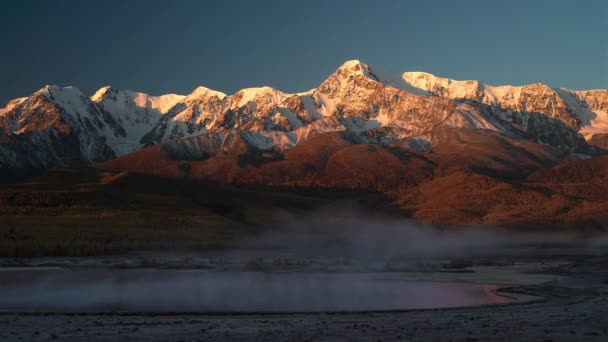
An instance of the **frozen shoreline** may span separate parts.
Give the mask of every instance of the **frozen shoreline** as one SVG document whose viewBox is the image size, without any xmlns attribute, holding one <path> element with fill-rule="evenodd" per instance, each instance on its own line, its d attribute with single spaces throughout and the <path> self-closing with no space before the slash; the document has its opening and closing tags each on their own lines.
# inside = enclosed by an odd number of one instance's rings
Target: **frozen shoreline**
<svg viewBox="0 0 608 342">
<path fill-rule="evenodd" d="M 553 267 L 550 273 L 542 265 L 522 264 L 511 267 L 476 267 L 473 273 L 411 273 L 412 278 L 432 275 L 432 278 L 477 282 L 510 278 L 517 285 L 499 293 L 509 295 L 542 296 L 544 300 L 536 300 L 523 304 L 390 312 L 295 314 L 214 314 L 159 314 L 117 313 L 95 314 L 44 314 L 0 313 L 0 341 L 37 341 L 50 339 L 72 341 L 161 341 L 226 340 L 230 341 L 269 340 L 349 341 L 430 340 L 478 341 L 495 340 L 551 340 L 560 341 L 579 340 L 603 341 L 608 335 L 608 281 L 605 257 L 598 262 L 585 262 Z"/>
</svg>

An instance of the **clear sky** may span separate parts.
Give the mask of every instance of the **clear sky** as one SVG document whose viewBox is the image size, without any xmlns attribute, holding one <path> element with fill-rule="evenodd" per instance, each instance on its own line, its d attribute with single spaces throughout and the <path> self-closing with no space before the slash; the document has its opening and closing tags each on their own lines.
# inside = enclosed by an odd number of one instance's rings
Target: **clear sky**
<svg viewBox="0 0 608 342">
<path fill-rule="evenodd" d="M 7 0 L 0 3 L 0 101 L 3 105 L 8 99 L 28 95 L 46 84 L 75 85 L 88 94 L 105 85 L 146 92 L 156 95 L 169 92 L 187 94 L 200 84 L 229 94 L 245 87 L 268 85 L 290 92 L 307 90 L 316 86 L 345 60 L 356 59 L 393 71 L 425 71 L 441 76 L 459 79 L 477 79 L 493 84 L 522 84 L 541 82 L 554 86 L 577 89 L 608 88 L 608 1 L 554 0 L 445 0 L 391 1 L 319 0 L 193 1 L 119 0 L 89 1 L 79 0 L 45 1 Z"/>
</svg>

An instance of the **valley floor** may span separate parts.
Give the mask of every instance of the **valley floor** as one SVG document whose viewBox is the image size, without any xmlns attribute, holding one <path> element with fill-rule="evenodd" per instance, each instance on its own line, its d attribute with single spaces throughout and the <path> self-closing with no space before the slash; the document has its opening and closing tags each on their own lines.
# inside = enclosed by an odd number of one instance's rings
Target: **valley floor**
<svg viewBox="0 0 608 342">
<path fill-rule="evenodd" d="M 400 340 L 411 341 L 605 341 L 608 337 L 608 275 L 605 267 L 608 259 L 594 257 L 565 266 L 558 266 L 536 278 L 532 275 L 530 284 L 504 290 L 543 297 L 545 299 L 524 304 L 470 308 L 376 313 L 241 315 L 201 315 L 100 314 L 76 315 L 54 314 L 28 314 L 6 313 L 0 315 L 0 340 L 5 341 L 196 341 L 206 340 L 223 341 L 392 341 Z M 513 280 L 525 283 L 525 271 Z M 487 278 L 490 273 L 480 272 Z"/>
</svg>

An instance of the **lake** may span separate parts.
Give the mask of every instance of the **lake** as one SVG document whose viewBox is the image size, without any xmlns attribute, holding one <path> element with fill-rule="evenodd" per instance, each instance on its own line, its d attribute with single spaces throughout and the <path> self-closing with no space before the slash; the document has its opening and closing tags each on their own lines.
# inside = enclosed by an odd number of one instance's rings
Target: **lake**
<svg viewBox="0 0 608 342">
<path fill-rule="evenodd" d="M 499 285 L 450 282 L 413 281 L 402 279 L 396 273 L 346 273 L 260 272 L 223 272 L 203 270 L 114 270 L 92 269 L 83 270 L 43 269 L 4 269 L 0 274 L 0 311 L 53 311 L 86 312 L 109 311 L 154 312 L 307 312 L 330 311 L 375 311 L 442 308 L 507 303 L 513 299 L 494 294 Z"/>
</svg>

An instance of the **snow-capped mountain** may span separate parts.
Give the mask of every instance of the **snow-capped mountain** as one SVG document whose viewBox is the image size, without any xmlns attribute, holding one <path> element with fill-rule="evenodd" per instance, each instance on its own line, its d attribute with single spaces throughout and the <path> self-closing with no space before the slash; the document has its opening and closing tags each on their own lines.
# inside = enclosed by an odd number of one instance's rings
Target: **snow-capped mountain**
<svg viewBox="0 0 608 342">
<path fill-rule="evenodd" d="M 89 98 L 73 87 L 46 86 L 29 97 L 12 100 L 0 112 L 0 165 L 5 169 L 35 169 L 98 162 L 133 152 L 145 146 L 207 134 L 207 138 L 189 141 L 206 153 L 217 153 L 217 148 L 237 134 L 250 146 L 259 150 L 286 150 L 319 133 L 337 131 L 351 131 L 359 134 L 364 141 L 382 144 L 414 139 L 418 146 L 427 146 L 436 127 L 486 129 L 551 145 L 565 151 L 587 153 L 591 150 L 585 142 L 608 132 L 608 90 L 575 91 L 566 89 L 555 89 L 539 83 L 522 86 L 493 86 L 477 81 L 458 81 L 421 72 L 390 73 L 353 59 L 344 63 L 316 88 L 306 92 L 290 94 L 269 87 L 247 88 L 230 95 L 200 86 L 187 96 L 171 95 L 156 96 L 104 87 Z"/>
<path fill-rule="evenodd" d="M 170 109 L 186 97 L 180 95 L 170 94 L 156 97 L 147 94 L 128 91 L 122 91 L 109 87 L 102 87 L 90 99 L 109 124 L 103 128 L 103 134 L 107 139 L 106 144 L 118 155 L 129 153 L 142 147 L 140 140 L 146 134 L 152 130 Z"/>
<path fill-rule="evenodd" d="M 0 111 L 0 136 L 2 140 L 0 147 L 0 164 L 5 168 L 43 168 L 53 166 L 61 166 L 100 161 L 116 156 L 105 142 L 106 138 L 101 134 L 105 125 L 101 113 L 93 106 L 92 102 L 77 89 L 72 87 L 63 88 L 54 86 L 45 86 L 30 97 L 11 101 L 9 105 Z"/>
<path fill-rule="evenodd" d="M 73 87 L 45 86 L 29 97 L 13 100 L 4 108 L 0 110 L 0 136 L 3 140 L 0 144 L 0 163 L 4 168 L 25 169 L 36 169 L 57 166 L 67 166 L 77 164 L 86 164 L 110 159 L 136 150 L 143 146 L 140 142 L 142 136 L 153 128 L 168 109 L 172 108 L 184 96 L 170 95 L 155 97 L 144 94 L 127 91 L 119 91 L 105 86 L 89 98 L 78 89 Z"/>
<path fill-rule="evenodd" d="M 520 135 L 567 150 L 580 150 L 585 144 L 582 134 L 589 138 L 595 133 L 608 132 L 608 124 L 606 107 L 608 90 L 572 91 L 565 89 L 553 89 L 541 83 L 518 87 L 510 86 L 493 86 L 476 81 L 458 81 L 436 77 L 427 73 L 407 72 L 401 75 L 389 73 L 354 60 L 344 63 L 317 88 L 304 93 L 288 94 L 268 87 L 244 89 L 230 96 L 204 88 L 199 88 L 172 109 L 144 139 L 144 143 L 150 144 L 233 128 L 243 131 L 257 132 L 266 136 L 273 131 L 278 149 L 289 147 L 312 134 L 336 130 L 375 131 L 379 143 L 420 136 L 439 126 L 479 128 Z M 291 143 L 284 144 L 286 135 Z"/>
<path fill-rule="evenodd" d="M 499 108 L 506 111 L 513 116 L 513 112 L 520 113 L 539 113 L 557 119 L 582 134 L 588 141 L 594 133 L 608 133 L 608 89 L 586 90 L 571 90 L 563 88 L 551 88 L 541 83 L 521 86 L 495 86 L 471 80 L 461 81 L 438 77 L 422 72 L 406 72 L 401 76 L 409 85 L 432 94 L 457 100 L 466 100 Z"/>
</svg>

